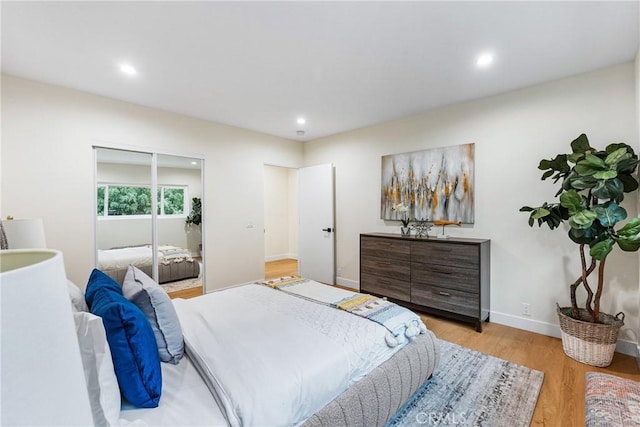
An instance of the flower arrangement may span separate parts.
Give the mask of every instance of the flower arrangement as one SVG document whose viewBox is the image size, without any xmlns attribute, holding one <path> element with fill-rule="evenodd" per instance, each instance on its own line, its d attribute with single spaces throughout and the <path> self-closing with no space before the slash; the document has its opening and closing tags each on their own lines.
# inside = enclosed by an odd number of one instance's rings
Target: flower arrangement
<svg viewBox="0 0 640 427">
<path fill-rule="evenodd" d="M 407 212 L 409 208 L 402 203 L 400 203 L 392 205 L 392 210 L 403 214 L 403 218 L 399 220 L 402 222 L 403 227 L 408 227 L 411 220 L 409 220 L 411 219 L 406 217 L 406 212 Z"/>
</svg>

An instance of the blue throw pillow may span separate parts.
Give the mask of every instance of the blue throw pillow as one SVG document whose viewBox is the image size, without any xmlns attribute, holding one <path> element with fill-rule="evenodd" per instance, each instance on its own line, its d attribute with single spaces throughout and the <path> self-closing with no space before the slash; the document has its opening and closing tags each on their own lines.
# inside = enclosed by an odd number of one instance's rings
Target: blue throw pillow
<svg viewBox="0 0 640 427">
<path fill-rule="evenodd" d="M 134 406 L 148 408 L 157 407 L 161 394 L 162 382 L 160 362 L 155 337 L 149 322 L 141 310 L 123 296 L 121 287 L 113 279 L 95 268 L 91 273 L 85 294 L 86 301 L 92 313 L 102 318 L 111 352 L 116 375 L 122 395 Z"/>
</svg>

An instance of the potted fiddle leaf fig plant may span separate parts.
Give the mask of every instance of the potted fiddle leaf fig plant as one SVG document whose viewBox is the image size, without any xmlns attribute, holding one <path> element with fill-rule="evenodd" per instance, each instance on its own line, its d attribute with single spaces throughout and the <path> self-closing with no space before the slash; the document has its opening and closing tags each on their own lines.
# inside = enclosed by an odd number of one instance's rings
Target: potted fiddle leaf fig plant
<svg viewBox="0 0 640 427">
<path fill-rule="evenodd" d="M 533 227 L 536 221 L 539 227 L 545 224 L 552 230 L 566 222 L 569 226 L 568 237 L 577 244 L 581 263 L 581 273 L 569 287 L 570 291 L 571 307 L 557 307 L 562 335 L 563 348 L 566 354 L 579 361 L 594 366 L 607 366 L 611 363 L 620 327 L 624 324 L 624 313 L 619 313 L 615 316 L 600 312 L 601 297 L 605 288 L 605 267 L 607 258 L 616 246 L 624 251 L 637 251 L 640 247 L 640 217 L 625 221 L 628 212 L 620 205 L 627 193 L 635 192 L 639 187 L 635 174 L 639 160 L 633 149 L 625 143 L 613 143 L 600 150 L 591 147 L 586 135 L 582 134 L 571 143 L 572 152 L 568 154 L 558 154 L 554 159 L 540 161 L 538 168 L 543 171 L 542 180 L 550 178 L 561 185 L 555 196 L 560 198 L 555 202 L 546 202 L 537 207 L 523 206 L 520 211 L 529 212 L 529 225 Z M 582 286 L 586 292 L 586 300 L 583 306 L 579 306 L 575 292 Z"/>
<path fill-rule="evenodd" d="M 197 197 L 192 197 L 192 206 L 191 210 L 186 219 L 185 222 L 188 225 L 194 224 L 195 225 L 201 225 L 201 199 Z"/>
</svg>

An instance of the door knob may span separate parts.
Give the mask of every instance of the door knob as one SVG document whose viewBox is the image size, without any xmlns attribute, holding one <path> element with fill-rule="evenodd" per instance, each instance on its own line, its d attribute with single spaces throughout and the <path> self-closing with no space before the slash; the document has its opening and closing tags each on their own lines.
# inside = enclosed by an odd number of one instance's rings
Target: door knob
<svg viewBox="0 0 640 427">
<path fill-rule="evenodd" d="M 329 232 L 329 233 L 334 231 L 333 230 L 332 228 L 324 228 L 326 229 L 322 229 L 322 231 Z"/>
</svg>

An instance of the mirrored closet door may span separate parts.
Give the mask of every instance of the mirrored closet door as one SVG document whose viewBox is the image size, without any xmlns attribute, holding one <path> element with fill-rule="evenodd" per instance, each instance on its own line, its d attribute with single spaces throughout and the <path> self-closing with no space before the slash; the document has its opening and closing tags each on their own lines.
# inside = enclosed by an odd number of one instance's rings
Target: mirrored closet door
<svg viewBox="0 0 640 427">
<path fill-rule="evenodd" d="M 118 282 L 123 283 L 129 265 L 133 265 L 161 284 L 168 293 L 177 296 L 189 296 L 204 293 L 204 275 L 201 212 L 203 189 L 203 160 L 199 158 L 98 147 L 94 147 L 95 152 L 96 266 Z"/>
</svg>

